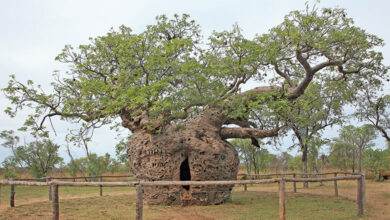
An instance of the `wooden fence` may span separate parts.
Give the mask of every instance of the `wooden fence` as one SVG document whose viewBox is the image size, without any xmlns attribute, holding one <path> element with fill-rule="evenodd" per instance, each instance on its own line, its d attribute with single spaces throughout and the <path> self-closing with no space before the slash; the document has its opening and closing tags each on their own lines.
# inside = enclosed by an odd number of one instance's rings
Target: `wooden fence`
<svg viewBox="0 0 390 220">
<path fill-rule="evenodd" d="M 133 175 L 120 175 L 112 176 L 106 175 L 103 175 L 99 176 L 88 176 L 68 177 L 54 177 L 48 176 L 50 177 L 34 178 L 16 178 L 11 180 L 20 181 L 43 181 L 50 182 L 53 180 L 71 180 L 74 182 L 79 179 L 83 179 L 86 181 L 89 179 L 99 179 L 100 182 L 103 182 L 103 178 L 118 178 L 133 177 Z M 50 184 L 49 186 L 49 199 L 51 202 L 52 198 L 52 190 Z M 100 185 L 100 196 L 103 196 L 103 187 L 104 186 Z M 11 192 L 14 190 L 13 185 L 11 185 Z M 14 194 L 12 195 L 11 196 L 11 200 L 13 201 Z M 11 205 L 11 207 L 14 207 L 14 205 Z"/>
<path fill-rule="evenodd" d="M 359 175 L 359 173 L 350 172 L 346 171 L 338 171 L 336 172 L 314 173 L 299 173 L 301 172 L 293 173 L 280 173 L 260 174 L 248 174 L 244 173 L 242 174 L 238 174 L 238 176 L 242 176 L 246 180 L 248 176 L 251 179 L 260 179 L 265 177 L 276 176 L 291 176 L 294 178 L 298 177 L 296 176 L 301 176 L 302 178 L 306 178 L 309 176 L 317 176 L 315 177 L 327 175 L 332 175 L 336 177 L 341 174 L 342 175 Z M 337 180 L 334 180 L 334 191 L 336 198 L 338 195 L 338 187 Z M 297 192 L 296 182 L 293 182 L 293 188 L 294 192 Z M 247 191 L 247 184 L 244 184 L 244 191 Z M 305 181 L 303 182 L 307 182 L 309 181 Z"/>
<path fill-rule="evenodd" d="M 358 216 L 362 216 L 364 214 L 365 192 L 365 173 L 359 173 L 359 174 L 321 178 L 275 178 L 269 179 L 247 180 L 219 181 L 163 181 L 145 182 L 141 181 L 127 182 L 72 182 L 56 181 L 36 182 L 32 182 L 16 180 L 0 180 L 0 196 L 1 194 L 1 185 L 11 185 L 11 195 L 10 204 L 12 208 L 14 205 L 14 197 L 15 193 L 13 185 L 40 186 L 50 186 L 53 195 L 52 204 L 52 220 L 59 220 L 59 201 L 58 186 L 79 186 L 119 187 L 136 187 L 136 219 L 141 220 L 143 215 L 143 186 L 177 186 L 190 185 L 194 186 L 217 185 L 235 185 L 258 184 L 262 184 L 279 183 L 279 219 L 286 220 L 286 182 L 323 182 L 330 181 L 353 180 L 357 180 L 357 212 Z M 280 176 L 285 174 L 276 174 Z"/>
</svg>

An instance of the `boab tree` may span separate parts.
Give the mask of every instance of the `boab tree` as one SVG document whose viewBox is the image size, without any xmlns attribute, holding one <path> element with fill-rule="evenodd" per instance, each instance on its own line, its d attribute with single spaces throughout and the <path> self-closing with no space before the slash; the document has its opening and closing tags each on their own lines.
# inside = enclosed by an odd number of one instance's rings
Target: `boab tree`
<svg viewBox="0 0 390 220">
<path fill-rule="evenodd" d="M 41 130 L 48 119 L 56 116 L 72 122 L 83 121 L 84 129 L 89 129 L 113 122 L 117 118 L 121 118 L 121 125 L 132 132 L 128 153 L 132 171 L 138 180 L 222 180 L 235 179 L 239 163 L 237 151 L 225 140 L 231 138 L 251 138 L 254 145 L 258 144 L 256 138 L 276 136 L 281 127 L 277 115 L 289 112 L 288 103 L 299 102 L 299 98 L 312 81 L 331 86 L 335 89 L 348 89 L 354 95 L 362 84 L 376 86 L 387 69 L 382 64 L 382 55 L 373 49 L 383 45 L 382 40 L 353 25 L 352 18 L 347 18 L 343 9 L 307 9 L 303 11 L 294 11 L 287 15 L 282 23 L 265 34 L 257 36 L 252 40 L 246 39 L 235 25 L 231 31 L 214 32 L 206 41 L 202 39 L 199 26 L 186 15 L 169 18 L 158 15 L 156 24 L 147 26 L 144 32 L 135 35 L 129 27 L 121 26 L 118 31 L 111 30 L 107 35 L 91 39 L 91 43 L 77 47 L 66 46 L 56 59 L 71 66 L 67 77 L 56 76 L 51 94 L 44 93 L 30 81 L 24 84 L 11 75 L 8 87 L 3 90 L 15 108 L 6 110 L 12 117 L 16 111 L 26 106 L 33 107 L 35 111 L 26 121 L 26 126 L 37 123 Z M 214 204 L 223 202 L 230 197 L 231 186 L 209 187 L 185 187 L 145 188 L 145 199 L 152 203 Z M 253 88 L 243 92 L 241 88 L 250 81 L 258 84 Z"/>
</svg>

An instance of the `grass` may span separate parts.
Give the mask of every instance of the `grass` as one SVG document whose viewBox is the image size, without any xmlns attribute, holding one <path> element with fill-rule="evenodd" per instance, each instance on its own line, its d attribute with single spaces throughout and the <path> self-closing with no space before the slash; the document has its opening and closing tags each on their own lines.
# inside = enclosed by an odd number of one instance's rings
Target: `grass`
<svg viewBox="0 0 390 220">
<path fill-rule="evenodd" d="M 37 200 L 48 199 L 49 193 L 49 186 L 24 186 L 16 185 L 15 188 L 15 204 L 21 203 L 25 203 L 26 201 L 33 200 Z M 85 196 L 83 197 L 99 196 L 99 192 L 100 192 L 98 187 L 82 187 L 61 186 L 59 189 L 59 195 L 63 198 Z M 119 193 L 127 191 L 134 191 L 136 190 L 132 187 L 125 189 L 122 187 L 103 187 L 103 193 L 104 195 L 108 194 Z M 1 187 L 1 193 L 0 200 L 3 205 L 5 201 L 9 202 L 10 194 L 10 186 L 6 185 Z"/>
<path fill-rule="evenodd" d="M 178 206 L 144 206 L 144 219 L 222 219 L 278 219 L 278 195 L 272 187 L 278 186 L 274 184 L 260 185 L 268 192 L 260 191 L 258 187 L 248 187 L 248 192 L 243 192 L 241 187 L 236 187 L 231 199 L 226 203 L 222 205 L 206 206 L 190 206 L 186 207 Z M 135 219 L 135 193 L 133 187 L 108 187 L 104 188 L 104 197 L 99 197 L 99 187 L 59 187 L 60 203 L 60 215 L 61 219 Z M 287 192 L 287 219 L 357 219 L 355 201 L 340 197 L 312 195 L 308 194 Z M 48 192 L 48 187 L 29 187 L 17 186 L 16 191 L 16 208 L 7 208 L 0 211 L 0 219 L 51 219 L 51 203 L 47 200 Z M 5 202 L 9 203 L 9 187 L 2 187 L 1 204 L 4 208 Z M 41 200 L 36 202 L 29 204 L 31 200 Z"/>
</svg>

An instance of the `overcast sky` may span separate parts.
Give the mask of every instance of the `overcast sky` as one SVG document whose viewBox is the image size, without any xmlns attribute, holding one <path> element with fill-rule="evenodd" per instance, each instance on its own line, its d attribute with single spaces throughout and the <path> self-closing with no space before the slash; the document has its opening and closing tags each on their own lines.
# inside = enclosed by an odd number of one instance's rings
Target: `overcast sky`
<svg viewBox="0 0 390 220">
<path fill-rule="evenodd" d="M 130 27 L 137 33 L 143 31 L 146 25 L 154 23 L 155 16 L 163 14 L 171 16 L 175 13 L 187 13 L 201 25 L 205 37 L 213 30 L 221 31 L 231 28 L 232 24 L 238 23 L 247 37 L 252 38 L 256 33 L 261 34 L 281 22 L 286 14 L 292 10 L 303 9 L 306 0 L 242 0 L 238 1 L 230 0 L 174 0 L 154 1 L 150 0 L 126 1 L 112 0 L 108 1 L 90 0 L 0 0 L 0 66 L 0 88 L 6 87 L 9 74 L 15 74 L 18 79 L 23 81 L 31 79 L 47 88 L 52 80 L 52 74 L 54 70 L 67 71 L 67 66 L 54 61 L 55 57 L 66 44 L 76 45 L 88 43 L 88 38 L 103 35 L 112 27 L 116 28 L 122 24 Z M 356 25 L 384 39 L 385 43 L 390 44 L 390 0 L 345 0 L 341 1 L 331 0 L 322 0 L 318 7 L 337 7 L 346 8 L 348 15 L 354 19 Z M 101 155 L 107 152 L 114 156 L 114 146 L 117 142 L 115 133 L 106 128 L 97 132 L 93 141 L 90 145 L 91 151 Z M 22 111 L 16 118 L 11 119 L 2 112 L 8 104 L 3 94 L 0 94 L 0 130 L 16 129 L 22 125 L 25 115 Z M 68 125 L 64 123 L 56 122 L 57 136 L 51 136 L 56 142 L 64 146 L 64 135 L 66 134 Z M 385 58 L 385 65 L 390 65 L 390 48 L 387 44 L 382 50 Z M 9 150 L 0 146 L 0 161 L 10 154 Z M 73 148 L 74 156 L 78 157 L 85 156 L 84 151 Z M 329 137 L 336 135 L 337 131 L 331 129 L 325 133 Z M 60 153 L 67 160 L 65 148 L 61 146 Z M 378 143 L 384 142 L 381 138 Z"/>
</svg>

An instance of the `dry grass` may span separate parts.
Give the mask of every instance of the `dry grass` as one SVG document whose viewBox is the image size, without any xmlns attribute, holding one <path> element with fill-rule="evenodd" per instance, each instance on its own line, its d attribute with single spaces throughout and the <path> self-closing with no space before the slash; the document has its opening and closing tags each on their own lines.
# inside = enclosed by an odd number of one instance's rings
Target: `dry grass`
<svg viewBox="0 0 390 220">
<path fill-rule="evenodd" d="M 232 199 L 225 204 L 216 206 L 193 206 L 189 207 L 173 206 L 144 206 L 144 219 L 244 219 L 278 219 L 278 203 L 277 184 L 248 186 L 248 191 L 244 193 L 242 185 L 234 188 Z M 104 197 L 98 197 L 99 189 L 95 187 L 60 187 L 60 219 L 133 219 L 135 215 L 135 192 L 133 187 L 104 188 Z M 298 188 L 298 193 L 292 193 L 292 184 L 287 184 L 287 219 L 356 219 L 357 206 L 355 202 L 356 194 L 356 181 L 344 181 L 339 183 L 339 198 L 333 197 L 333 183 L 329 182 L 320 188 L 319 184 L 312 184 L 309 189 Z M 8 208 L 9 198 L 9 187 L 2 186 L 0 219 L 51 219 L 51 204 L 47 198 L 48 192 L 46 187 L 28 187 L 16 186 L 16 208 Z M 367 212 L 363 219 L 389 219 L 390 214 L 388 208 L 390 204 L 390 182 L 382 183 L 367 181 Z"/>
</svg>

